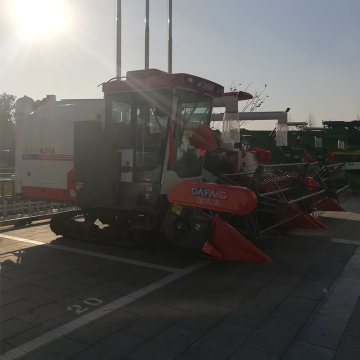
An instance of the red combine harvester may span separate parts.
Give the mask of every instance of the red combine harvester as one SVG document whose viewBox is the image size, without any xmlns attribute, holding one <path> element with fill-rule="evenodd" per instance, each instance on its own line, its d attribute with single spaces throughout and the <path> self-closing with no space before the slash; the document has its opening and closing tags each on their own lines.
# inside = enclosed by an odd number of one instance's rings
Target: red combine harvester
<svg viewBox="0 0 360 360">
<path fill-rule="evenodd" d="M 157 231 L 165 234 L 170 241 L 178 246 L 201 250 L 205 256 L 213 259 L 272 262 L 255 245 L 258 238 L 267 231 L 279 226 L 299 226 L 317 228 L 323 227 L 309 213 L 321 207 L 335 206 L 340 192 L 335 190 L 334 183 L 341 176 L 341 165 L 334 167 L 322 167 L 318 164 L 259 165 L 251 171 L 241 169 L 234 163 L 233 170 L 226 174 L 216 171 L 216 160 L 208 170 L 216 175 L 214 183 L 206 182 L 202 176 L 204 157 L 216 159 L 216 143 L 209 125 L 214 98 L 222 97 L 224 90 L 222 86 L 202 78 L 184 73 L 172 74 L 154 69 L 127 72 L 126 80 L 116 80 L 102 84 L 105 97 L 105 123 L 102 128 L 100 121 L 74 121 L 74 177 L 77 205 L 81 210 L 55 215 L 51 221 L 51 229 L 57 234 L 69 238 L 131 246 L 136 246 L 140 238 L 151 239 L 145 231 Z M 240 92 L 231 96 L 237 96 L 239 100 L 251 98 L 250 94 Z M 82 214 L 86 221 L 77 221 L 76 216 Z M 245 149 L 238 149 L 238 155 L 242 153 Z M 95 224 L 98 219 L 104 226 Z M 256 152 L 251 154 L 256 160 Z"/>
</svg>

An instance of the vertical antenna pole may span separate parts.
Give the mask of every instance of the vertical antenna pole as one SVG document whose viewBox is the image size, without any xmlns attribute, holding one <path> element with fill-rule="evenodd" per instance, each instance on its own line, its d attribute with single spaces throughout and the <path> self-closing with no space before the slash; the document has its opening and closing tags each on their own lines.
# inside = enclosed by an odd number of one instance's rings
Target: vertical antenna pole
<svg viewBox="0 0 360 360">
<path fill-rule="evenodd" d="M 146 0 L 146 9 L 145 28 L 145 69 L 149 69 L 149 0 Z"/>
<path fill-rule="evenodd" d="M 172 0 L 169 0 L 168 5 L 168 73 L 172 74 Z"/>
<path fill-rule="evenodd" d="M 121 78 L 121 0 L 117 0 L 117 8 L 116 27 L 116 77 Z"/>
</svg>

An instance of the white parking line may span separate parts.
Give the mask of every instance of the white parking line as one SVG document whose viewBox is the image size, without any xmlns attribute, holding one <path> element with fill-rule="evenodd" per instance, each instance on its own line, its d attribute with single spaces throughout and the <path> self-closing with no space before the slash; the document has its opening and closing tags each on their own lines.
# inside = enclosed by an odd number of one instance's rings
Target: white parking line
<svg viewBox="0 0 360 360">
<path fill-rule="evenodd" d="M 57 245 L 40 242 L 6 235 L 0 234 L 0 237 L 8 239 L 27 243 L 35 245 L 39 245 L 61 250 L 92 256 L 125 263 L 133 265 L 145 267 L 161 270 L 169 272 L 182 272 L 182 269 L 164 266 L 145 262 L 133 260 L 115 256 L 104 254 L 83 250 Z"/>
<path fill-rule="evenodd" d="M 166 285 L 177 279 L 198 269 L 211 262 L 209 260 L 203 260 L 186 268 L 181 271 L 170 275 L 130 294 L 120 298 L 104 306 L 55 329 L 44 334 L 26 343 L 3 354 L 0 358 L 2 360 L 14 360 L 50 343 L 71 332 L 83 326 L 132 302 Z"/>
<path fill-rule="evenodd" d="M 335 238 L 331 238 L 331 242 L 342 243 L 347 244 L 360 245 L 360 241 L 355 240 L 339 239 Z"/>
</svg>

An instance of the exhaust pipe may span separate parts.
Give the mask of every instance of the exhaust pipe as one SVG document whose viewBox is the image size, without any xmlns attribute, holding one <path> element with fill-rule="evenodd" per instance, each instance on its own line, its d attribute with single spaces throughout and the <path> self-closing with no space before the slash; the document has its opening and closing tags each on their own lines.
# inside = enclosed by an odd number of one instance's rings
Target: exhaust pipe
<svg viewBox="0 0 360 360">
<path fill-rule="evenodd" d="M 146 5 L 145 24 L 145 69 L 149 69 L 149 0 L 146 0 Z"/>
<path fill-rule="evenodd" d="M 116 77 L 121 79 L 121 0 L 117 0 L 116 33 Z M 172 0 L 169 0 L 168 5 L 168 73 L 172 74 Z M 145 69 L 149 69 L 149 0 L 146 0 L 145 21 Z"/>
<path fill-rule="evenodd" d="M 171 74 L 172 72 L 172 0 L 169 0 L 168 7 L 168 73 Z"/>
<path fill-rule="evenodd" d="M 121 0 L 117 0 L 117 13 L 116 22 L 117 26 L 116 37 L 116 77 L 121 78 Z"/>
</svg>

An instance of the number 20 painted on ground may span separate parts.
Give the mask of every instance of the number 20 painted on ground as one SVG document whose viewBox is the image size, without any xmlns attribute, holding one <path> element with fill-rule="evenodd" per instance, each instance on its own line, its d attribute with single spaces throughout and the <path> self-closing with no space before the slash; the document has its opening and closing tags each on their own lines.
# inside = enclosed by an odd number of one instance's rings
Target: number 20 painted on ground
<svg viewBox="0 0 360 360">
<path fill-rule="evenodd" d="M 87 305 L 95 306 L 100 305 L 103 301 L 99 299 L 95 298 L 88 298 L 82 301 Z M 71 305 L 67 307 L 67 310 L 72 311 L 70 310 L 77 309 L 74 311 L 78 314 L 79 314 L 89 309 L 90 308 L 86 308 L 82 309 L 80 305 Z"/>
</svg>

